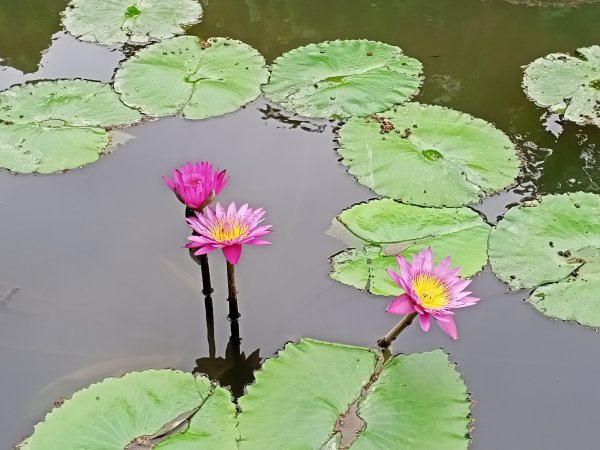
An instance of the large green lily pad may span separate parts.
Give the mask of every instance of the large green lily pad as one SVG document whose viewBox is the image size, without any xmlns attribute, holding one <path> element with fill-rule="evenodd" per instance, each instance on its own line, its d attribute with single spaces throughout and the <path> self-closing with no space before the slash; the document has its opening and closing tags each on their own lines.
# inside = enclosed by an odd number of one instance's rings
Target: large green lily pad
<svg viewBox="0 0 600 450">
<path fill-rule="evenodd" d="M 531 295 L 528 301 L 546 315 L 591 326 L 600 326 L 600 299 L 597 294 L 600 281 L 599 249 L 600 245 L 600 195 L 578 192 L 569 194 L 543 196 L 540 201 L 534 201 L 510 210 L 491 233 L 489 244 L 489 251 L 491 266 L 496 275 L 513 289 L 526 288 L 537 288 Z"/>
<path fill-rule="evenodd" d="M 525 70 L 523 85 L 525 92 L 538 106 L 547 107 L 553 112 L 563 113 L 565 119 L 581 125 L 593 125 L 600 126 L 600 46 L 596 45 L 590 47 L 578 49 L 575 56 L 559 53 L 554 53 L 538 59 L 528 65 Z"/>
<path fill-rule="evenodd" d="M 221 115 L 237 110 L 243 105 L 255 99 L 260 93 L 260 85 L 268 80 L 268 72 L 264 58 L 253 48 L 239 41 L 225 38 L 212 38 L 204 42 L 189 35 L 170 39 L 143 49 L 124 63 L 117 73 L 115 79 L 115 90 L 121 94 L 123 102 L 151 116 L 163 116 L 181 113 L 185 118 L 198 119 Z"/>
<path fill-rule="evenodd" d="M 131 43 L 132 44 L 146 44 L 152 41 L 160 40 L 184 33 L 184 26 L 196 23 L 201 20 L 202 10 L 198 0 L 72 0 L 64 13 L 63 24 L 68 32 L 83 40 L 108 45 Z"/>
<path fill-rule="evenodd" d="M 341 161 L 359 181 L 380 195 L 397 199 L 406 203 L 428 206 L 459 206 L 478 201 L 482 197 L 511 185 L 519 171 L 519 163 L 514 145 L 507 136 L 489 123 L 466 114 L 439 106 L 423 105 L 416 103 L 406 103 L 376 116 L 365 118 L 352 118 L 340 128 L 339 135 Z"/>
<path fill-rule="evenodd" d="M 422 65 L 418 60 L 406 56 L 400 48 L 379 42 L 364 40 L 338 40 L 309 45 L 289 51 L 275 60 L 272 66 L 272 74 L 269 83 L 263 87 L 263 92 L 268 99 L 292 111 L 308 117 L 335 118 L 344 118 L 354 116 L 367 116 L 387 109 L 396 104 L 403 103 L 418 93 L 422 80 Z"/>
<path fill-rule="evenodd" d="M 54 450 L 77 449 L 102 450 L 122 450 L 136 438 L 141 444 L 154 435 L 160 435 L 164 426 L 179 418 L 183 419 L 198 409 L 185 432 L 168 437 L 156 448 L 172 450 L 188 450 L 192 448 L 211 448 L 229 450 L 237 449 L 236 413 L 228 391 L 214 385 L 205 377 L 195 377 L 190 374 L 168 370 L 150 370 L 144 372 L 130 373 L 121 378 L 110 378 L 76 393 L 60 407 L 55 409 L 47 415 L 44 421 L 36 425 L 34 434 L 27 439 L 21 450 Z"/>
<path fill-rule="evenodd" d="M 109 146 L 111 137 L 106 128 L 110 128 L 127 125 L 140 121 L 142 117 L 138 111 L 129 108 L 122 103 L 110 85 L 98 82 L 82 80 L 58 80 L 39 82 L 16 86 L 0 93 L 0 148 L 0 166 L 15 172 L 29 173 L 33 172 L 49 173 L 72 169 L 96 161 Z"/>
<path fill-rule="evenodd" d="M 468 444 L 469 403 L 465 387 L 459 375 L 442 351 L 407 356 L 398 355 L 380 367 L 376 353 L 369 349 L 304 339 L 297 344 L 288 344 L 278 357 L 266 362 L 262 371 L 256 372 L 256 383 L 248 388 L 248 394 L 239 400 L 242 411 L 239 417 L 240 449 L 337 449 L 341 438 L 337 421 L 353 402 L 358 404 L 357 413 L 365 422 L 358 431 L 358 439 L 349 447 L 353 449 L 408 450 L 429 450 L 435 448 L 449 450 L 466 449 Z"/>
<path fill-rule="evenodd" d="M 487 262 L 487 243 L 491 227 L 482 218 L 479 214 L 469 208 L 428 208 L 403 204 L 390 199 L 381 199 L 354 206 L 344 211 L 335 218 L 328 234 L 341 240 L 347 245 L 355 248 L 346 250 L 332 257 L 332 278 L 343 283 L 378 295 L 395 296 L 401 293 L 400 289 L 385 272 L 386 268 L 396 269 L 397 265 L 393 255 L 399 254 L 409 259 L 423 248 L 431 247 L 436 262 L 447 256 L 451 256 L 452 265 L 460 266 L 462 276 L 469 277 L 480 271 Z"/>
</svg>

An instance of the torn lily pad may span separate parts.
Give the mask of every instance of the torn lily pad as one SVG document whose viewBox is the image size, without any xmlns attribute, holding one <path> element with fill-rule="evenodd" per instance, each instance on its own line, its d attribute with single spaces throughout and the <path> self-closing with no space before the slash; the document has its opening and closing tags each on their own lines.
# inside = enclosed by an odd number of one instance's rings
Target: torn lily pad
<svg viewBox="0 0 600 450">
<path fill-rule="evenodd" d="M 57 80 L 38 82 L 16 86 L 0 93 L 0 166 L 15 172 L 28 173 L 51 173 L 76 168 L 96 161 L 109 146 L 111 138 L 107 128 L 130 125 L 141 120 L 143 116 L 139 112 L 125 106 L 109 85 L 100 82 L 81 80 Z"/>
<path fill-rule="evenodd" d="M 552 113 L 562 113 L 565 119 L 581 125 L 593 125 L 600 126 L 600 46 L 596 45 L 590 47 L 578 49 L 575 56 L 559 53 L 550 54 L 534 61 L 527 66 L 524 74 L 523 85 L 526 95 L 539 106 L 549 108 Z"/>
<path fill-rule="evenodd" d="M 465 385 L 445 354 L 439 350 L 428 353 L 396 356 L 384 364 L 373 350 L 306 339 L 302 339 L 299 343 L 289 344 L 274 358 L 266 361 L 262 371 L 256 372 L 256 383 L 248 387 L 248 394 L 238 399 L 242 412 L 239 416 L 240 450 L 297 448 L 310 449 L 338 449 L 343 439 L 353 449 L 390 450 L 427 449 L 464 450 L 468 447 L 469 403 Z M 358 418 L 365 422 L 356 435 L 344 436 L 339 431 L 344 420 L 342 416 L 352 404 L 356 404 Z"/>
<path fill-rule="evenodd" d="M 121 378 L 109 378 L 74 394 L 71 399 L 49 413 L 43 422 L 36 425 L 33 435 L 25 441 L 20 450 L 58 450 L 73 449 L 122 450 L 135 443 L 141 448 L 149 448 L 141 445 L 154 444 L 153 448 L 165 450 L 182 450 L 196 447 L 229 450 L 237 449 L 236 412 L 228 391 L 213 384 L 206 377 L 195 377 L 188 373 L 170 370 L 150 370 L 142 372 L 135 372 L 127 374 Z M 181 431 L 179 425 L 185 426 Z"/>
<path fill-rule="evenodd" d="M 268 99 L 292 111 L 304 116 L 323 118 L 345 118 L 353 116 L 367 116 L 387 109 L 394 105 L 405 102 L 418 93 L 422 80 L 422 65 L 418 60 L 406 56 L 399 47 L 369 40 L 339 40 L 312 44 L 289 51 L 275 60 L 272 66 L 272 74 L 268 84 L 263 87 L 263 92 Z"/>
<path fill-rule="evenodd" d="M 141 45 L 179 35 L 185 32 L 184 27 L 199 22 L 202 15 L 202 9 L 197 0 L 72 0 L 64 12 L 63 25 L 67 31 L 82 40 L 107 45 L 115 45 L 127 43 Z"/>
<path fill-rule="evenodd" d="M 268 72 L 264 58 L 253 48 L 239 41 L 226 38 L 210 38 L 206 42 L 192 36 L 182 36 L 163 41 L 143 49 L 122 64 L 115 77 L 115 90 L 121 94 L 122 102 L 151 116 L 163 116 L 179 114 L 188 119 L 202 119 L 225 114 L 236 110 L 260 95 L 260 85 L 268 81 Z"/>
<path fill-rule="evenodd" d="M 509 210 L 491 233 L 489 244 L 490 263 L 495 274 L 513 290 L 524 288 L 537 288 L 527 300 L 544 314 L 558 319 L 575 321 L 588 326 L 600 326 L 600 300 L 597 295 L 600 278 L 600 196 L 590 193 L 577 192 L 569 194 L 543 196 L 540 201 L 530 202 Z"/>
<path fill-rule="evenodd" d="M 478 201 L 484 196 L 505 188 L 513 183 L 519 171 L 519 162 L 514 145 L 506 135 L 489 123 L 460 112 L 439 106 L 425 105 L 413 102 L 395 107 L 379 115 L 366 118 L 352 118 L 339 130 L 339 137 L 341 161 L 358 181 L 382 196 L 398 199 L 406 203 L 427 206 L 459 206 Z"/>
<path fill-rule="evenodd" d="M 380 199 L 357 205 L 345 210 L 334 219 L 328 234 L 355 248 L 345 250 L 331 258 L 332 270 L 330 276 L 336 280 L 359 289 L 365 289 L 375 295 L 396 296 L 402 292 L 385 272 L 386 268 L 396 268 L 394 255 L 398 254 L 409 258 L 423 248 L 431 247 L 438 260 L 446 256 L 451 256 L 453 265 L 460 266 L 462 277 L 469 277 L 479 272 L 487 262 L 487 243 L 491 227 L 482 218 L 478 213 L 469 208 L 429 208 L 403 204 L 390 199 Z"/>
</svg>

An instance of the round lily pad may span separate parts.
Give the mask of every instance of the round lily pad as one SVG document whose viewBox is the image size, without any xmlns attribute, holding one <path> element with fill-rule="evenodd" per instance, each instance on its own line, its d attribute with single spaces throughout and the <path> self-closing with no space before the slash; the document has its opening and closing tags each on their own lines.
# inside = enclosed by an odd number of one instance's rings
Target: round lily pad
<svg viewBox="0 0 600 450">
<path fill-rule="evenodd" d="M 538 106 L 547 107 L 552 111 L 564 114 L 565 119 L 581 125 L 593 125 L 600 126 L 600 46 L 597 45 L 578 49 L 575 56 L 559 53 L 553 53 L 532 62 L 526 67 L 523 82 L 525 92 Z"/>
<path fill-rule="evenodd" d="M 354 206 L 344 211 L 335 218 L 328 234 L 355 248 L 345 250 L 331 258 L 332 267 L 331 278 L 359 289 L 365 289 L 376 295 L 397 296 L 402 292 L 385 272 L 385 268 L 396 268 L 395 254 L 400 254 L 408 259 L 422 249 L 431 246 L 436 262 L 447 256 L 451 257 L 452 266 L 460 266 L 462 276 L 469 277 L 480 271 L 487 262 L 487 243 L 491 227 L 482 218 L 479 214 L 469 208 L 427 208 L 403 204 L 390 199 L 381 199 Z"/>
<path fill-rule="evenodd" d="M 81 80 L 57 80 L 39 82 L 16 86 L 0 93 L 0 166 L 15 172 L 28 173 L 34 172 L 49 173 L 72 169 L 96 161 L 110 144 L 110 133 L 105 129 L 127 125 L 140 121 L 142 117 L 140 113 L 124 105 L 110 86 L 100 82 Z"/>
<path fill-rule="evenodd" d="M 489 123 L 460 112 L 439 106 L 423 105 L 416 103 L 405 103 L 381 114 L 367 118 L 352 118 L 339 130 L 339 137 L 341 161 L 357 179 L 380 195 L 397 199 L 410 204 L 429 206 L 460 206 L 477 201 L 485 195 L 495 192 L 512 184 L 519 171 L 519 163 L 514 145 L 507 136 Z"/>
<path fill-rule="evenodd" d="M 228 391 L 212 384 L 206 377 L 195 377 L 190 374 L 171 370 L 150 370 L 126 374 L 121 378 L 110 378 L 74 394 L 72 398 L 48 414 L 43 422 L 36 425 L 33 435 L 25 441 L 21 450 L 60 450 L 71 449 L 122 450 L 135 441 L 140 445 L 153 443 L 152 448 L 172 450 L 181 450 L 193 448 L 217 448 L 227 450 L 237 449 L 236 413 Z M 190 425 L 181 432 L 174 432 L 187 419 Z"/>
<path fill-rule="evenodd" d="M 513 289 L 528 288 L 537 288 L 527 300 L 546 315 L 591 326 L 600 326 L 600 299 L 597 294 L 600 281 L 600 196 L 590 193 L 576 193 L 544 196 L 538 201 L 533 201 L 509 210 L 491 233 L 489 244 L 490 263 L 495 274 Z"/>
<path fill-rule="evenodd" d="M 467 448 L 468 440 L 465 436 L 469 421 L 469 405 L 465 385 L 445 354 L 441 350 L 408 356 L 400 355 L 381 365 L 374 350 L 306 339 L 302 339 L 299 343 L 290 344 L 275 358 L 268 360 L 261 371 L 256 373 L 256 382 L 239 401 L 242 412 L 239 416 L 240 450 L 285 449 L 338 449 L 342 438 L 337 427 L 351 403 L 357 403 L 356 418 L 365 422 L 365 426 L 348 440 L 353 442 L 350 448 L 378 450 L 431 449 L 462 450 Z"/>
<path fill-rule="evenodd" d="M 72 0 L 64 12 L 63 25 L 68 32 L 83 40 L 108 45 L 122 44 L 129 43 L 139 45 L 185 33 L 183 26 L 191 25 L 200 21 L 202 14 L 202 9 L 197 0 Z"/>
<path fill-rule="evenodd" d="M 268 80 L 268 72 L 264 58 L 253 48 L 239 41 L 225 38 L 211 38 L 204 42 L 194 36 L 183 36 L 166 40 L 143 49 L 124 63 L 115 75 L 115 90 L 120 93 L 124 103 L 152 116 L 163 116 L 181 113 L 185 118 L 198 119 L 222 115 L 236 110 L 245 104 L 255 99 L 260 93 L 260 85 Z"/>
<path fill-rule="evenodd" d="M 418 93 L 422 80 L 422 64 L 416 59 L 406 56 L 399 47 L 367 40 L 339 40 L 312 44 L 292 50 L 277 58 L 272 65 L 272 73 L 269 83 L 263 87 L 263 92 L 268 99 L 288 109 L 304 116 L 324 118 L 345 118 L 353 116 L 367 116 L 387 109 L 396 104 L 403 103 Z"/>
</svg>

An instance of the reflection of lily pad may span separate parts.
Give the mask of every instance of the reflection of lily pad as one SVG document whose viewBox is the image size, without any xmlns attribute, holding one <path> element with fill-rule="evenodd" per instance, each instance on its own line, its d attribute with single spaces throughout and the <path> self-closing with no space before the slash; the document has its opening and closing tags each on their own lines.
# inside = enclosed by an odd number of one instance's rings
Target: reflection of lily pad
<svg viewBox="0 0 600 450">
<path fill-rule="evenodd" d="M 464 113 L 437 106 L 406 103 L 372 118 L 351 118 L 339 131 L 342 162 L 359 181 L 381 195 L 398 199 L 406 203 L 430 206 L 458 206 L 477 201 L 483 196 L 504 188 L 511 184 L 519 172 L 519 164 L 514 145 L 507 136 L 487 122 Z M 384 129 L 383 123 L 390 123 L 394 128 L 390 131 L 389 125 Z"/>
<path fill-rule="evenodd" d="M 378 365 L 376 353 L 368 349 L 304 339 L 297 344 L 288 344 L 278 357 L 265 362 L 263 370 L 256 373 L 256 383 L 248 388 L 248 394 L 238 400 L 243 412 L 239 415 L 240 449 L 329 449 L 340 448 L 340 436 L 336 422 L 352 403 L 358 401 L 358 415 L 367 425 L 359 430 L 351 448 L 361 450 L 426 449 L 465 450 L 468 444 L 467 436 L 469 407 L 465 385 L 443 351 L 394 357 L 382 367 Z M 369 384 L 367 392 L 360 390 Z"/>
<path fill-rule="evenodd" d="M 342 118 L 354 116 L 367 116 L 387 109 L 396 104 L 405 102 L 417 93 L 422 81 L 421 74 L 422 66 L 420 62 L 403 54 L 400 48 L 378 42 L 363 40 L 346 40 L 312 44 L 289 51 L 274 61 L 272 68 L 272 75 L 268 84 L 262 88 L 266 98 L 304 116 L 326 118 L 331 117 Z"/>
<path fill-rule="evenodd" d="M 31 172 L 48 173 L 75 168 L 96 161 L 109 144 L 111 136 L 104 128 L 128 125 L 141 120 L 141 115 L 123 104 L 110 86 L 103 83 L 83 80 L 59 80 L 57 81 L 45 81 L 13 87 L 0 93 L 0 118 L 4 123 L 0 125 L 0 166 L 16 172 Z"/>
<path fill-rule="evenodd" d="M 131 43 L 136 44 L 146 44 L 153 40 L 160 40 L 184 33 L 182 26 L 194 24 L 200 20 L 203 10 L 197 0 L 72 0 L 65 12 L 63 22 L 67 31 L 83 40 L 108 45 Z"/>
<path fill-rule="evenodd" d="M 344 211 L 336 217 L 328 233 L 341 240 L 347 245 L 358 248 L 344 251 L 332 257 L 333 271 L 330 276 L 336 280 L 360 289 L 366 289 L 377 295 L 397 295 L 401 292 L 396 284 L 392 282 L 384 268 L 396 268 L 395 258 L 391 255 L 400 254 L 405 257 L 409 258 L 423 248 L 431 246 L 436 262 L 446 256 L 451 256 L 452 264 L 461 267 L 461 276 L 468 277 L 475 275 L 487 262 L 487 244 L 490 228 L 476 212 L 468 208 L 427 208 L 403 204 L 389 199 L 381 199 L 354 206 Z"/>
<path fill-rule="evenodd" d="M 600 299 L 597 294 L 600 283 L 600 195 L 580 192 L 569 194 L 543 196 L 540 202 L 533 202 L 510 210 L 491 233 L 489 244 L 490 261 L 495 274 L 513 289 L 526 288 L 537 288 L 528 300 L 544 314 L 565 320 L 573 320 L 585 325 L 600 326 Z"/>
<path fill-rule="evenodd" d="M 538 59 L 526 66 L 523 84 L 526 93 L 538 106 L 547 107 L 553 112 L 559 112 L 564 114 L 564 118 L 581 125 L 593 124 L 600 127 L 600 46 L 592 46 L 578 49 L 576 56 L 570 56 L 566 54 L 556 53 Z"/>
<path fill-rule="evenodd" d="M 521 5 L 529 6 L 552 7 L 574 7 L 597 2 L 599 0 L 504 0 L 510 3 Z"/>
<path fill-rule="evenodd" d="M 153 116 L 173 115 L 179 113 L 190 119 L 199 119 L 226 114 L 255 99 L 260 93 L 260 85 L 268 80 L 268 70 L 265 66 L 265 60 L 255 49 L 241 42 L 225 38 L 212 38 L 205 42 L 191 36 L 184 36 L 167 40 L 143 49 L 124 63 L 117 73 L 115 79 L 115 88 L 125 103 Z"/>
<path fill-rule="evenodd" d="M 180 450 L 195 448 L 217 448 L 227 450 L 237 450 L 235 408 L 231 402 L 229 392 L 212 384 L 207 378 L 170 370 L 150 370 L 143 372 L 128 374 L 121 378 L 109 378 L 75 394 L 61 406 L 47 415 L 45 421 L 37 425 L 33 435 L 27 439 L 22 450 L 62 450 L 71 449 L 122 450 L 134 440 L 142 444 L 155 435 L 159 442 L 157 449 Z M 177 419 L 183 420 L 193 414 L 189 426 L 183 433 L 177 432 L 161 440 L 161 435 L 172 430 L 166 424 L 177 425 Z"/>
</svg>

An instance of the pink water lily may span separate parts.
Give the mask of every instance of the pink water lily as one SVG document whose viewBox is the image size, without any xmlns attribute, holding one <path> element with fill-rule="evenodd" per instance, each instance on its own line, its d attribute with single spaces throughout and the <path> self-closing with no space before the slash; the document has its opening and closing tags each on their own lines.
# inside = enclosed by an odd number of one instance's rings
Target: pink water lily
<svg viewBox="0 0 600 450">
<path fill-rule="evenodd" d="M 471 292 L 463 290 L 470 284 L 471 280 L 464 280 L 459 277 L 459 267 L 450 269 L 450 257 L 443 258 L 436 266 L 433 262 L 432 248 L 427 248 L 415 255 L 410 263 L 398 254 L 396 258 L 400 271 L 399 275 L 389 269 L 385 269 L 392 280 L 405 292 L 397 297 L 388 305 L 387 312 L 394 314 L 405 314 L 418 313 L 418 317 L 421 328 L 426 332 L 429 330 L 431 317 L 436 320 L 440 328 L 453 339 L 457 339 L 458 335 L 452 309 L 470 306 L 478 302 L 479 298 L 470 296 Z"/>
<path fill-rule="evenodd" d="M 242 250 L 242 245 L 266 245 L 272 243 L 259 239 L 270 232 L 271 225 L 258 226 L 263 220 L 264 210 L 260 208 L 253 210 L 246 204 L 237 209 L 235 203 L 231 203 L 226 211 L 218 202 L 214 210 L 209 206 L 204 209 L 204 213 L 196 213 L 195 217 L 186 218 L 189 225 L 197 234 L 188 237 L 189 242 L 185 247 L 192 248 L 197 248 L 195 255 L 205 254 L 220 248 L 228 262 L 235 265 L 239 260 Z"/>
<path fill-rule="evenodd" d="M 213 171 L 213 166 L 206 161 L 193 164 L 189 162 L 178 169 L 173 169 L 171 181 L 163 175 L 163 179 L 166 184 L 176 195 L 180 201 L 190 208 L 196 210 L 200 210 L 212 202 L 215 196 L 219 194 L 230 178 L 225 176 L 226 171 Z"/>
</svg>

